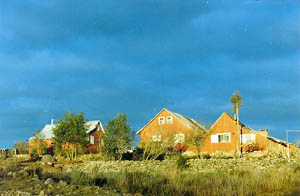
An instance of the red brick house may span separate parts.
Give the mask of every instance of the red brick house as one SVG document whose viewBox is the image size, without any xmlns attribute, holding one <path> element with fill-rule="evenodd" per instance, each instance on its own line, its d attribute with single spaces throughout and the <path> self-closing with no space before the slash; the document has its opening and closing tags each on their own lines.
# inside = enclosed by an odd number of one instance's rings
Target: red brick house
<svg viewBox="0 0 300 196">
<path fill-rule="evenodd" d="M 87 131 L 87 132 L 89 136 L 87 139 L 88 139 L 89 143 L 85 150 L 87 154 L 88 153 L 97 153 L 101 144 L 101 135 L 105 133 L 102 124 L 100 120 L 96 120 L 94 121 L 89 121 L 85 124 L 90 128 Z M 46 145 L 47 150 L 50 151 L 54 149 L 55 148 L 54 141 L 53 136 L 54 138 L 53 129 L 56 125 L 57 124 L 53 124 L 53 120 L 51 120 L 51 124 L 46 124 L 44 128 L 42 129 L 41 133 L 45 136 L 43 141 Z M 33 137 L 32 137 L 30 138 L 29 139 L 29 154 L 32 154 L 33 149 L 36 147 L 35 140 L 34 142 Z"/>
</svg>

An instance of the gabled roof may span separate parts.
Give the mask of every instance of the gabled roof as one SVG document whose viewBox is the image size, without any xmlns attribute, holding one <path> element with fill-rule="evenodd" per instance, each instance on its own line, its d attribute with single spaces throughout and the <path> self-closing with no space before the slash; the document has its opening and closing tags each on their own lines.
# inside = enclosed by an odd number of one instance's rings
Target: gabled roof
<svg viewBox="0 0 300 196">
<path fill-rule="evenodd" d="M 145 127 L 149 125 L 154 119 L 156 119 L 157 116 L 164 111 L 166 111 L 172 115 L 182 123 L 186 126 L 190 128 L 195 130 L 198 129 L 206 130 L 205 128 L 198 123 L 193 119 L 187 117 L 177 113 L 173 112 L 170 111 L 165 108 L 163 108 L 159 113 L 155 115 L 155 117 L 151 119 L 149 123 L 146 124 L 143 128 L 139 130 L 136 134 L 138 134 L 142 131 L 143 131 Z"/>
<path fill-rule="evenodd" d="M 54 137 L 53 131 L 53 128 L 57 127 L 56 126 L 56 124 L 50 125 L 52 124 L 46 124 L 44 128 L 42 129 L 41 133 L 43 133 L 45 137 L 44 139 L 50 139 Z M 104 132 L 104 130 L 102 124 L 100 120 L 96 120 L 92 121 L 89 121 L 85 123 L 89 128 L 87 131 L 87 133 L 89 133 L 97 128 L 98 125 L 98 123 L 100 127 L 103 132 Z M 33 139 L 33 137 L 30 137 L 29 140 Z"/>
<path fill-rule="evenodd" d="M 217 123 L 222 117 L 227 116 L 234 121 L 236 120 L 229 114 L 225 112 L 224 111 L 221 115 L 210 128 L 211 128 L 217 124 Z M 239 125 L 242 126 L 246 127 L 244 124 L 239 121 Z"/>
</svg>

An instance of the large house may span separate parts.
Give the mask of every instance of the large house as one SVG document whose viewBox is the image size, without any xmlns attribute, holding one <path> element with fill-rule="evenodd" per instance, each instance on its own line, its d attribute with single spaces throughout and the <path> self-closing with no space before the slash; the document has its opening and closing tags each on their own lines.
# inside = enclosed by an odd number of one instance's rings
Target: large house
<svg viewBox="0 0 300 196">
<path fill-rule="evenodd" d="M 95 120 L 93 121 L 89 121 L 85 124 L 88 126 L 87 134 L 90 136 L 86 139 L 88 139 L 89 143 L 85 150 L 85 152 L 90 153 L 97 153 L 99 150 L 99 146 L 101 142 L 100 139 L 101 139 L 101 135 L 104 133 L 104 129 L 100 120 Z M 51 151 L 52 150 L 53 150 L 55 146 L 53 136 L 54 138 L 53 129 L 57 125 L 53 123 L 53 119 L 51 119 L 51 124 L 46 124 L 44 128 L 43 128 L 41 132 L 44 137 L 43 136 L 43 141 L 46 145 L 46 149 Z M 29 154 L 32 154 L 34 148 L 35 149 L 36 147 L 36 142 L 34 141 L 34 137 L 30 137 L 32 138 L 29 138 Z"/>
<path fill-rule="evenodd" d="M 237 125 L 236 120 L 230 115 L 224 112 L 209 129 L 201 147 L 199 152 L 204 152 L 212 154 L 218 152 L 223 152 L 227 153 L 236 152 L 242 152 L 255 150 L 270 151 L 277 153 L 287 154 L 288 147 L 292 153 L 296 145 L 268 136 L 268 130 L 262 130 L 256 131 L 247 127 L 241 122 Z M 185 138 L 193 135 L 193 131 L 206 130 L 194 120 L 177 113 L 172 112 L 166 109 L 162 109 L 150 122 L 137 132 L 141 137 L 141 143 L 145 144 L 151 141 L 162 141 L 170 135 L 175 136 L 175 143 L 181 143 L 188 146 L 187 151 L 192 151 L 196 152 L 197 148 L 185 141 Z"/>
<path fill-rule="evenodd" d="M 268 130 L 266 129 L 256 131 L 250 128 L 246 127 L 243 123 L 239 122 L 238 127 L 236 120 L 232 116 L 225 112 L 224 112 L 210 128 L 209 131 L 209 136 L 205 140 L 201 149 L 201 153 L 202 152 L 214 153 L 218 151 L 225 152 L 235 152 L 237 151 L 242 152 L 254 150 L 271 151 L 278 153 L 286 154 L 289 146 L 291 152 L 293 152 L 295 145 L 275 138 L 268 135 Z"/>
<path fill-rule="evenodd" d="M 172 112 L 164 108 L 141 129 L 137 132 L 141 137 L 141 144 L 146 144 L 152 141 L 162 141 L 170 136 L 174 137 L 174 141 L 175 145 L 184 143 L 188 139 L 187 137 L 191 136 L 197 131 L 206 131 L 205 128 L 192 119 L 177 113 Z"/>
</svg>

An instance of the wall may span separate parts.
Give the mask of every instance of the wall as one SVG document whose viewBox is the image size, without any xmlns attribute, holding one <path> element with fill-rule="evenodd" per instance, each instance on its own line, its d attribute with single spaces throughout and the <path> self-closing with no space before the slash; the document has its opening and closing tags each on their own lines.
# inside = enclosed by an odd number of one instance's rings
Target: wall
<svg viewBox="0 0 300 196">
<path fill-rule="evenodd" d="M 185 134 L 185 140 L 189 138 L 187 138 L 191 133 L 192 129 L 188 127 L 184 124 L 171 113 L 166 110 L 163 110 L 140 132 L 141 139 L 141 143 L 145 144 L 152 141 L 152 136 L 159 134 L 161 135 L 161 139 L 162 141 L 169 136 L 173 136 L 176 134 L 182 133 Z M 173 118 L 173 123 L 171 124 L 167 124 L 166 119 L 167 116 L 172 116 Z M 159 117 L 165 117 L 165 124 L 159 124 Z"/>
<path fill-rule="evenodd" d="M 90 138 L 90 136 L 94 136 L 94 144 L 88 144 L 88 145 L 85 151 L 87 153 L 98 153 L 100 149 L 99 150 L 100 146 L 100 141 L 101 137 L 100 139 L 101 136 L 100 131 L 97 131 L 95 130 L 91 132 L 89 136 Z"/>
<path fill-rule="evenodd" d="M 47 151 L 48 150 L 54 150 L 54 145 L 50 144 L 55 141 L 52 139 L 46 139 L 42 141 L 45 143 Z M 29 140 L 29 147 L 28 145 L 29 149 L 29 154 L 32 154 L 33 149 L 37 148 L 37 143 L 33 140 Z"/>
<path fill-rule="evenodd" d="M 209 131 L 210 135 L 208 135 L 204 141 L 203 145 L 201 149 L 201 152 L 214 153 L 217 151 L 227 152 L 231 152 L 236 151 L 237 147 L 237 136 L 239 139 L 240 135 L 241 134 L 237 132 L 237 128 L 236 123 L 235 121 L 231 119 L 229 115 L 225 113 L 223 113 L 219 119 L 216 122 L 210 129 Z M 232 142 L 226 143 L 211 143 L 211 135 L 217 134 L 218 133 L 230 133 L 230 141 Z"/>
</svg>

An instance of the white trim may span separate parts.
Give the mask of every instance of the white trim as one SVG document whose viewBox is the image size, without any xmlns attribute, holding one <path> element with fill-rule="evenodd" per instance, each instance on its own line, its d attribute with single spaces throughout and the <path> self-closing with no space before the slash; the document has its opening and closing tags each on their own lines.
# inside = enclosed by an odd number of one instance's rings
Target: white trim
<svg viewBox="0 0 300 196">
<path fill-rule="evenodd" d="M 178 133 L 180 134 L 176 134 L 175 137 L 175 142 L 173 143 L 177 144 L 180 143 L 184 143 L 185 137 L 186 136 L 182 133 Z"/>
<path fill-rule="evenodd" d="M 188 117 L 186 117 L 180 114 L 176 113 L 170 111 L 165 108 L 163 108 L 160 112 L 155 115 L 155 117 L 150 120 L 144 127 L 139 130 L 136 134 L 140 134 L 140 132 L 144 130 L 146 127 L 147 126 L 162 113 L 164 110 L 170 114 L 175 118 L 172 119 L 176 118 L 178 120 L 184 125 L 188 127 L 193 130 L 194 130 L 194 127 L 192 127 L 183 122 L 180 118 L 175 115 L 176 114 L 182 116 L 183 118 L 187 118 L 194 122 L 196 125 L 204 130 L 206 130 L 203 126 L 198 123 L 193 119 Z"/>
<path fill-rule="evenodd" d="M 173 117 L 171 116 L 167 116 L 166 119 L 166 124 L 173 124 Z"/>
<path fill-rule="evenodd" d="M 211 143 L 218 143 L 218 135 L 211 135 Z"/>
<path fill-rule="evenodd" d="M 231 143 L 231 136 L 230 132 L 226 132 L 222 133 L 217 133 L 213 135 L 211 135 L 211 143 Z M 223 135 L 223 141 L 219 141 L 219 136 L 222 135 Z M 225 135 L 228 136 L 229 136 L 229 141 L 225 141 Z"/>
<path fill-rule="evenodd" d="M 152 136 L 152 141 L 159 142 L 161 141 L 161 135 L 159 134 Z"/>
<path fill-rule="evenodd" d="M 224 114 L 225 116 L 225 112 L 224 111 L 221 115 L 210 128 L 210 129 L 217 124 L 217 122 L 221 119 Z"/>
<path fill-rule="evenodd" d="M 95 142 L 94 138 L 95 140 L 94 136 L 90 135 L 89 139 L 90 137 L 90 144 L 95 144 Z"/>
<path fill-rule="evenodd" d="M 256 134 L 243 134 L 240 136 L 240 140 L 241 144 L 250 144 L 255 142 L 256 140 Z"/>
<path fill-rule="evenodd" d="M 157 116 L 161 113 L 162 113 L 163 110 L 166 110 L 164 107 L 160 112 L 155 115 L 155 117 L 150 120 L 144 127 L 139 130 L 136 134 L 138 134 L 142 131 L 143 131 L 145 127 L 149 125 L 154 119 L 156 119 Z"/>
<path fill-rule="evenodd" d="M 159 117 L 158 118 L 158 124 L 161 125 L 161 124 L 165 124 L 165 117 L 161 116 Z"/>
</svg>

